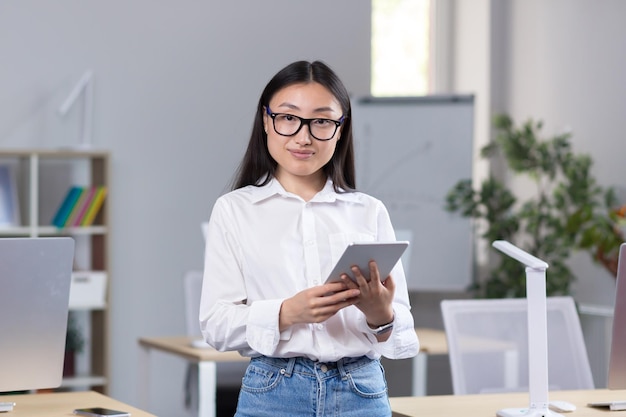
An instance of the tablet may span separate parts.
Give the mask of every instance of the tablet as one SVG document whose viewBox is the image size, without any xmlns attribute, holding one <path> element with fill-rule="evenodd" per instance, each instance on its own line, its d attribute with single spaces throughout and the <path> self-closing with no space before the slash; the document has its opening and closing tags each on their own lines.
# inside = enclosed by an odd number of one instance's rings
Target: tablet
<svg viewBox="0 0 626 417">
<path fill-rule="evenodd" d="M 383 280 L 387 278 L 409 245 L 409 241 L 396 241 L 392 242 L 357 242 L 349 244 L 327 278 L 326 283 L 331 282 L 341 281 L 341 276 L 344 272 L 354 281 L 354 277 L 351 271 L 352 266 L 358 266 L 366 278 L 368 278 L 369 272 L 369 261 L 372 260 L 376 261 L 380 274 L 380 279 Z"/>
</svg>

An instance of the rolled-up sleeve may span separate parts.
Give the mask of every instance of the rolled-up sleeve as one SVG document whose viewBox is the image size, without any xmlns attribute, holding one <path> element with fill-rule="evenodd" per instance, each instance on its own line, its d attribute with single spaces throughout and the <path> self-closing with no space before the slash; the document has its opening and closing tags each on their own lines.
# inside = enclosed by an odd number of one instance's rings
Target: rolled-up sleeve
<svg viewBox="0 0 626 417">
<path fill-rule="evenodd" d="M 215 205 L 210 219 L 207 233 L 205 253 L 204 275 L 199 315 L 201 330 L 206 341 L 215 348 L 222 351 L 229 350 L 245 350 L 248 346 L 246 335 L 246 329 L 250 308 L 246 305 L 247 295 L 239 254 L 240 248 L 230 232 L 231 228 L 228 208 L 220 198 Z"/>
</svg>

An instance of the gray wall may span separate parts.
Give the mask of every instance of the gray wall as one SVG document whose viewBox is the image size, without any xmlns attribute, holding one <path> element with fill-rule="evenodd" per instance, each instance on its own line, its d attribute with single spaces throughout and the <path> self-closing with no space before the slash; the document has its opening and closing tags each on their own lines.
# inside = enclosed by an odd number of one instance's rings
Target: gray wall
<svg viewBox="0 0 626 417">
<path fill-rule="evenodd" d="M 94 145 L 112 152 L 112 173 L 110 193 L 112 250 L 111 263 L 111 395 L 120 400 L 137 405 L 137 337 L 184 334 L 182 277 L 185 270 L 202 267 L 203 242 L 199 223 L 207 219 L 214 200 L 223 192 L 246 146 L 256 102 L 264 85 L 277 70 L 297 59 L 324 59 L 339 73 L 352 93 L 362 95 L 369 92 L 370 42 L 370 5 L 365 0 L 301 2 L 287 0 L 253 1 L 162 1 L 144 0 L 96 2 L 69 0 L 0 2 L 0 147 L 54 147 L 79 143 L 80 112 L 75 111 L 62 121 L 55 110 L 87 68 L 95 70 Z M 163 416 L 185 416 L 182 404 L 184 363 L 156 355 L 151 411 Z"/>
</svg>

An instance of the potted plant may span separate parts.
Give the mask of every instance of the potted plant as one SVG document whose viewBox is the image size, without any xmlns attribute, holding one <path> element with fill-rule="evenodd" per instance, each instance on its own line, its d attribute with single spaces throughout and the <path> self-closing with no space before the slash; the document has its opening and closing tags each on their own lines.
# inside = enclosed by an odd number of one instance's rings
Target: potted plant
<svg viewBox="0 0 626 417">
<path fill-rule="evenodd" d="M 591 173 L 593 162 L 589 155 L 575 153 L 572 148 L 569 133 L 559 134 L 547 139 L 539 138 L 543 123 L 530 120 L 517 127 L 508 115 L 502 114 L 494 118 L 495 139 L 481 150 L 481 157 L 497 161 L 502 160 L 506 163 L 505 169 L 515 176 L 522 176 L 530 179 L 534 189 L 532 195 L 522 198 L 518 197 L 493 175 L 484 180 L 478 189 L 473 189 L 471 179 L 462 179 L 447 193 L 445 209 L 472 219 L 481 237 L 489 242 L 500 239 L 506 240 L 546 261 L 550 266 L 550 277 L 546 284 L 547 295 L 567 295 L 575 276 L 568 266 L 567 261 L 574 250 L 584 250 L 615 275 L 618 249 L 624 237 L 621 226 L 626 209 L 618 206 L 614 189 L 601 187 Z M 496 298 L 525 296 L 525 273 L 522 265 L 514 259 L 494 252 L 495 262 L 485 276 L 476 278 L 471 290 L 479 297 Z"/>
<path fill-rule="evenodd" d="M 85 341 L 81 329 L 71 311 L 68 316 L 68 322 L 66 334 L 65 355 L 63 374 L 65 376 L 73 376 L 75 373 L 75 354 L 81 352 L 84 347 Z"/>
</svg>

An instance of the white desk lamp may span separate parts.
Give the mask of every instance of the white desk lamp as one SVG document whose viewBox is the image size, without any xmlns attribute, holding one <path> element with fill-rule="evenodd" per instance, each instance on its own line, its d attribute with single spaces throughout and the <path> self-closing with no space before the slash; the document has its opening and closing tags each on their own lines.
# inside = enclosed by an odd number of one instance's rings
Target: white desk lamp
<svg viewBox="0 0 626 417">
<path fill-rule="evenodd" d="M 549 409 L 548 392 L 548 361 L 547 328 L 546 274 L 547 263 L 526 252 L 506 241 L 493 241 L 493 247 L 524 264 L 526 268 L 526 286 L 528 306 L 527 314 L 528 328 L 529 376 L 529 408 L 509 408 L 496 411 L 498 417 L 556 417 L 562 415 Z"/>
<path fill-rule="evenodd" d="M 83 107 L 83 116 L 81 134 L 81 138 L 78 147 L 84 149 L 91 148 L 92 123 L 94 94 L 93 85 L 93 70 L 87 70 L 75 86 L 66 99 L 59 108 L 58 111 L 61 116 L 65 116 L 82 92 L 84 94 Z"/>
</svg>

